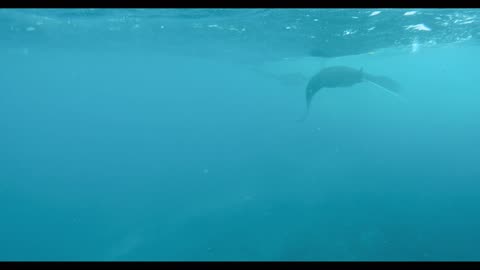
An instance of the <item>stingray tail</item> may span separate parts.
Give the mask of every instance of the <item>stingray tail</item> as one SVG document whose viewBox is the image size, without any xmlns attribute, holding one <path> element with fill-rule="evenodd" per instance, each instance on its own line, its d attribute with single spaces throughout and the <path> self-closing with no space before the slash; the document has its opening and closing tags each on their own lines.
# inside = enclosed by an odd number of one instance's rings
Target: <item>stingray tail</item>
<svg viewBox="0 0 480 270">
<path fill-rule="evenodd" d="M 301 118 L 297 119 L 296 123 L 297 122 L 303 122 L 308 118 L 309 112 L 309 108 L 307 108 Z"/>
</svg>

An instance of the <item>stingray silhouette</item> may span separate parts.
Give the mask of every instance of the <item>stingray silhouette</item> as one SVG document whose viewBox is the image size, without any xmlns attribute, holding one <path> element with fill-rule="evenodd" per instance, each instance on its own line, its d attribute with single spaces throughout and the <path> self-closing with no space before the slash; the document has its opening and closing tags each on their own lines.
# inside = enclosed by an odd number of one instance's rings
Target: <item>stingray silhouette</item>
<svg viewBox="0 0 480 270">
<path fill-rule="evenodd" d="M 307 118 L 309 113 L 312 101 L 317 92 L 325 88 L 330 88 L 349 87 L 364 82 L 369 82 L 398 96 L 398 94 L 401 90 L 401 86 L 397 82 L 390 78 L 385 76 L 375 75 L 364 72 L 363 69 L 356 69 L 345 66 L 331 66 L 321 70 L 312 77 L 309 81 L 306 88 L 306 110 L 304 116 L 297 121 L 303 122 Z"/>
</svg>

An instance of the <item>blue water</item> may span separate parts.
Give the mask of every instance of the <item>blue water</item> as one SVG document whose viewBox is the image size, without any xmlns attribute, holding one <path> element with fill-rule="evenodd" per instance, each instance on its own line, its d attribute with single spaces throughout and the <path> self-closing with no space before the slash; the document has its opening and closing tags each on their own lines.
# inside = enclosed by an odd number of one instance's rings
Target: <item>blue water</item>
<svg viewBox="0 0 480 270">
<path fill-rule="evenodd" d="M 126 10 L 7 10 L 0 10 L 0 217 L 0 260 L 444 260 L 480 260 L 480 198 L 480 149 L 477 142 L 480 135 L 479 10 L 356 10 L 253 10 Z M 322 91 L 316 96 L 308 119 L 301 123 L 296 121 L 305 111 L 305 86 L 311 76 L 322 67 L 344 65 L 393 78 L 404 86 L 399 98 L 369 83 Z M 361 52 L 326 58 L 309 55 L 312 47 L 332 52 L 338 49 L 361 48 Z"/>
</svg>

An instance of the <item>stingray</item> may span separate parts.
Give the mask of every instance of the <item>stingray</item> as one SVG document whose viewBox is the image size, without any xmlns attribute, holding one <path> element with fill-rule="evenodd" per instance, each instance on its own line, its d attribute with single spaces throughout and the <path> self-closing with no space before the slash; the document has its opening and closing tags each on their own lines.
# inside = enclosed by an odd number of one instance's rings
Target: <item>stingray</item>
<svg viewBox="0 0 480 270">
<path fill-rule="evenodd" d="M 306 111 L 303 117 L 298 121 L 304 121 L 307 117 L 309 113 L 311 104 L 314 97 L 319 90 L 326 88 L 350 87 L 363 82 L 369 82 L 397 96 L 401 89 L 400 85 L 395 81 L 389 77 L 370 74 L 363 71 L 363 68 L 357 69 L 345 66 L 331 66 L 333 67 L 328 67 L 321 70 L 312 77 L 308 83 L 306 89 Z"/>
</svg>

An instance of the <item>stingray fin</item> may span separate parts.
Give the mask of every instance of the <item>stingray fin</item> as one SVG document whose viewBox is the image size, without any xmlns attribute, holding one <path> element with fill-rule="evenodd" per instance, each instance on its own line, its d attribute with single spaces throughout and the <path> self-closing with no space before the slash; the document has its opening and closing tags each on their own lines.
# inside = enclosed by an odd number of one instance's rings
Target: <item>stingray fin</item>
<svg viewBox="0 0 480 270">
<path fill-rule="evenodd" d="M 397 97 L 398 98 L 402 99 L 405 103 L 407 101 L 405 98 L 398 93 L 398 89 L 396 88 L 391 88 L 385 85 L 374 80 L 366 79 L 366 81 L 376 86 L 381 89 L 385 90 L 388 93 Z"/>
<path fill-rule="evenodd" d="M 401 86 L 399 83 L 392 79 L 386 76 L 379 76 L 365 73 L 364 75 L 364 79 L 369 82 L 374 84 L 380 87 L 393 93 L 397 94 L 402 91 L 401 90 Z"/>
</svg>

